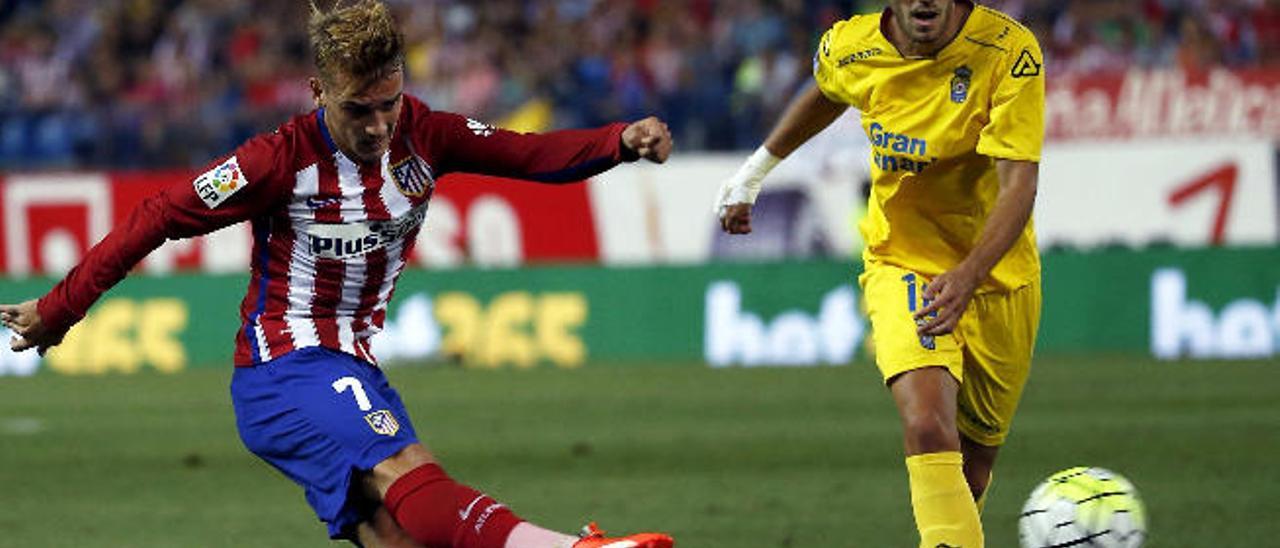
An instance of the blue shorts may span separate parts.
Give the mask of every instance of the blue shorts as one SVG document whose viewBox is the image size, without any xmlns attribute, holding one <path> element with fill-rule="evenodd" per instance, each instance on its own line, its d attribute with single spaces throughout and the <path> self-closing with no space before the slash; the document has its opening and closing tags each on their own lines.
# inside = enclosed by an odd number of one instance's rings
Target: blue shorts
<svg viewBox="0 0 1280 548">
<path fill-rule="evenodd" d="M 352 479 L 418 440 L 402 402 L 379 368 L 345 353 L 321 347 L 301 349 L 257 366 L 236 368 L 230 385 L 239 434 L 246 447 L 304 488 L 306 497 L 319 519 L 327 523 L 330 538 L 351 538 L 356 525 L 372 516 L 377 504 L 360 495 L 360 486 Z"/>
</svg>

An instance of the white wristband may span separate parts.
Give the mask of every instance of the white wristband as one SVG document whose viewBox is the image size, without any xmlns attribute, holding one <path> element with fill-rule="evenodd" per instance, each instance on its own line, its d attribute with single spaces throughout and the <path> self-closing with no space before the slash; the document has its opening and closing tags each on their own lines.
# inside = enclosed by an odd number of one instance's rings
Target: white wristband
<svg viewBox="0 0 1280 548">
<path fill-rule="evenodd" d="M 783 159 L 774 155 L 764 146 L 760 146 L 744 163 L 734 175 L 722 184 L 715 209 L 717 214 L 723 214 L 724 209 L 730 205 L 745 203 L 754 204 L 762 188 L 764 177 Z"/>
</svg>

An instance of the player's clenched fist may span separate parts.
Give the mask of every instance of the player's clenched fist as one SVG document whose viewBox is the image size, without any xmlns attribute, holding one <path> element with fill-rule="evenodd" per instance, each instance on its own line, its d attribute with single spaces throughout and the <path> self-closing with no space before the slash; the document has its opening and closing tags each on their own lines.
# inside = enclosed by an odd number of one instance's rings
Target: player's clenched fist
<svg viewBox="0 0 1280 548">
<path fill-rule="evenodd" d="M 62 338 L 60 334 L 50 333 L 43 323 L 38 311 L 36 300 L 30 300 L 17 305 L 0 305 L 0 322 L 14 333 L 10 341 L 11 349 L 17 353 L 35 347 L 42 354 L 50 347 L 58 344 Z"/>
<path fill-rule="evenodd" d="M 751 224 L 752 208 L 752 204 L 748 203 L 738 203 L 727 205 L 721 208 L 720 221 L 722 230 L 730 234 L 749 234 L 752 230 Z"/>
<path fill-rule="evenodd" d="M 624 129 L 621 137 L 623 145 L 643 158 L 656 163 L 664 163 L 670 154 L 673 146 L 673 141 L 668 125 L 655 117 L 649 117 L 631 124 Z"/>
</svg>

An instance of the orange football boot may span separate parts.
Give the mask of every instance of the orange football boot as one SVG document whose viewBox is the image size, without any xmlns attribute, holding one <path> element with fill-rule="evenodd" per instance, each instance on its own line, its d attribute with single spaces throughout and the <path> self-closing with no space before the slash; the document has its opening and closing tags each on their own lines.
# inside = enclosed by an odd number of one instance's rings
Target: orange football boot
<svg viewBox="0 0 1280 548">
<path fill-rule="evenodd" d="M 671 548 L 675 545 L 673 538 L 668 535 L 659 533 L 642 533 L 619 537 L 606 537 L 605 532 L 599 529 L 596 523 L 592 522 L 583 528 L 581 539 L 574 544 L 572 548 Z"/>
</svg>

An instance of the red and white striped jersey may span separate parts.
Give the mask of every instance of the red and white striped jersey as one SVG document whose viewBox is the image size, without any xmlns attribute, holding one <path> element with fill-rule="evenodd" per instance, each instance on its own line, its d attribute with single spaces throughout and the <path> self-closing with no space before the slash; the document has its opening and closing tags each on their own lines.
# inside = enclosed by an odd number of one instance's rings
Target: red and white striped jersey
<svg viewBox="0 0 1280 548">
<path fill-rule="evenodd" d="M 41 318 L 49 328 L 64 331 L 84 316 L 90 305 L 162 241 L 204 234 L 238 222 L 251 221 L 254 235 L 251 281 L 241 307 L 242 325 L 236 337 L 235 365 L 250 366 L 276 358 L 296 349 L 321 346 L 351 354 L 374 364 L 369 339 L 381 329 L 394 288 L 425 217 L 437 178 L 451 172 L 468 172 L 554 183 L 579 181 L 631 159 L 621 145 L 622 123 L 591 130 L 569 130 L 540 134 L 521 134 L 499 129 L 454 114 L 432 111 L 422 102 L 407 95 L 390 147 L 377 165 L 354 162 L 335 146 L 324 123 L 323 109 L 296 117 L 273 133 L 252 138 L 193 181 L 175 185 L 146 201 L 87 254 L 82 262 L 38 302 Z"/>
</svg>

